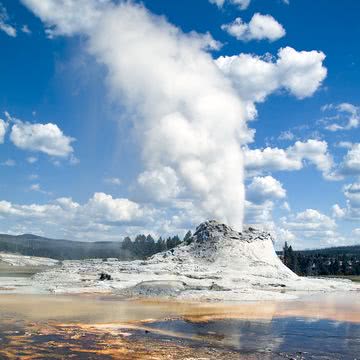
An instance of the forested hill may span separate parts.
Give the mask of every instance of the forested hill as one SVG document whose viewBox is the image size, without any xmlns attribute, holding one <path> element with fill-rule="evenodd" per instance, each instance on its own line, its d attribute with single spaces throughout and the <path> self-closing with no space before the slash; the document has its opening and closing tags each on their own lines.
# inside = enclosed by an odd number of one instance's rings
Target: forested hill
<svg viewBox="0 0 360 360">
<path fill-rule="evenodd" d="M 296 250 L 296 249 L 292 250 L 296 253 L 306 255 L 317 255 L 315 254 L 322 255 L 349 255 L 347 256 L 356 255 L 360 255 L 360 245 L 354 245 L 352 246 L 347 246 L 333 247 L 317 249 Z M 283 255 L 283 251 L 277 251 L 275 252 L 279 255 Z"/>
<path fill-rule="evenodd" d="M 296 252 L 310 255 L 310 254 L 331 255 L 350 255 L 348 256 L 355 255 L 360 255 L 360 245 L 355 245 L 353 246 L 347 246 L 335 247 L 320 249 L 307 250 L 297 251 Z"/>
<path fill-rule="evenodd" d="M 360 276 L 360 245 L 354 246 L 346 246 L 321 249 L 296 251 L 286 243 L 283 250 L 279 255 L 286 266 L 299 275 L 303 276 L 332 275 L 344 275 L 348 276 L 353 275 Z"/>
<path fill-rule="evenodd" d="M 119 257 L 121 252 L 121 242 L 101 242 L 89 243 L 76 241 L 60 240 L 56 240 L 29 234 L 15 236 L 0 234 L 0 251 L 7 252 L 17 253 L 25 255 L 44 257 L 48 257 L 61 260 L 66 259 L 81 259 L 95 257 Z"/>
<path fill-rule="evenodd" d="M 123 241 L 113 242 L 86 242 L 63 240 L 58 240 L 27 234 L 16 236 L 0 234 L 0 251 L 33 256 L 48 257 L 60 260 L 67 259 L 71 260 L 93 258 L 118 258 L 122 260 L 143 259 L 156 253 L 166 250 L 171 249 L 179 244 L 181 240 L 178 236 L 170 237 L 166 239 L 159 238 L 156 242 L 150 235 L 138 235 L 132 240 L 127 236 Z M 329 258 L 337 258 L 345 255 L 350 258 L 354 256 L 360 260 L 360 245 L 355 246 L 337 247 L 314 250 L 293 251 L 299 258 L 324 258 L 327 262 Z M 185 239 L 191 236 L 191 232 L 187 232 Z M 283 252 L 277 252 L 282 258 Z"/>
<path fill-rule="evenodd" d="M 0 251 L 40 257 L 47 257 L 60 260 L 66 259 L 70 260 L 94 258 L 118 258 L 122 260 L 143 259 L 158 252 L 170 249 L 178 245 L 181 241 L 178 236 L 170 237 L 166 239 L 159 238 L 156 242 L 150 235 L 137 235 L 133 241 L 128 237 L 122 241 L 114 242 L 86 242 L 63 240 L 58 240 L 27 234 L 16 236 L 0 234 Z M 191 236 L 190 231 L 186 236 Z"/>
</svg>

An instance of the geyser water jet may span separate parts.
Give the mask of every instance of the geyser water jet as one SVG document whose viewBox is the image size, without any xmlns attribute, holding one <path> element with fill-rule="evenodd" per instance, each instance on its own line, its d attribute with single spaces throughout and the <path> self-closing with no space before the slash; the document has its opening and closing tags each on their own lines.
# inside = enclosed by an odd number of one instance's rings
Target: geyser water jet
<svg viewBox="0 0 360 360">
<path fill-rule="evenodd" d="M 137 184 L 153 197 L 153 203 L 164 202 L 182 214 L 191 206 L 191 213 L 195 212 L 200 219 L 215 218 L 241 230 L 244 213 L 244 164 L 241 146 L 253 137 L 246 124 L 245 107 L 230 83 L 215 64 L 207 50 L 219 45 L 208 35 L 193 33 L 186 34 L 168 22 L 165 18 L 153 15 L 141 5 L 126 1 L 116 5 L 109 1 L 93 0 L 22 0 L 24 4 L 46 23 L 52 35 L 85 35 L 88 42 L 87 50 L 107 69 L 107 81 L 112 97 L 126 107 L 133 121 L 142 151 L 143 171 Z M 167 189 L 165 196 L 156 191 L 159 187 Z M 188 204 L 185 208 L 181 205 L 184 201 Z"/>
</svg>

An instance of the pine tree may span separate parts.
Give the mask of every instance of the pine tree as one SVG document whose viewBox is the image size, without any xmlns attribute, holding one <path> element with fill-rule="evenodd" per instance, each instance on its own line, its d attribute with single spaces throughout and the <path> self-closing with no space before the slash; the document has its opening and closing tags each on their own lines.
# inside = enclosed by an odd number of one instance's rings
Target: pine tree
<svg viewBox="0 0 360 360">
<path fill-rule="evenodd" d="M 156 251 L 158 252 L 162 252 L 167 250 L 165 241 L 161 238 L 163 237 L 159 237 L 159 238 L 156 244 Z"/>
<path fill-rule="evenodd" d="M 289 267 L 288 251 L 289 248 L 287 242 L 285 242 L 283 250 L 283 261 L 285 265 Z"/>
<path fill-rule="evenodd" d="M 148 257 L 154 255 L 156 252 L 156 245 L 154 240 L 152 236 L 150 235 L 148 235 L 145 240 L 144 247 L 144 257 Z"/>
<path fill-rule="evenodd" d="M 186 243 L 188 243 L 190 240 L 192 236 L 192 232 L 189 230 L 184 237 L 183 241 Z"/>
<path fill-rule="evenodd" d="M 131 237 L 125 237 L 122 243 L 122 249 L 127 250 L 132 250 L 132 246 L 133 244 L 130 238 Z"/>
<path fill-rule="evenodd" d="M 343 255 L 341 261 L 341 272 L 343 275 L 347 275 L 348 273 L 348 260 L 346 255 Z"/>
</svg>

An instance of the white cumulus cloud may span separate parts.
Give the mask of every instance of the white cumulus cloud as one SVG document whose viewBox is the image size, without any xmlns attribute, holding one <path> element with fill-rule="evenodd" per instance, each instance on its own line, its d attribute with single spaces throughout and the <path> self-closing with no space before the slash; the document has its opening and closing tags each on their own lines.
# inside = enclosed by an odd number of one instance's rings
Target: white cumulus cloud
<svg viewBox="0 0 360 360">
<path fill-rule="evenodd" d="M 103 193 L 95 193 L 93 197 L 84 206 L 82 210 L 87 214 L 85 215 L 92 217 L 101 223 L 101 222 L 118 223 L 129 222 L 138 220 L 144 216 L 144 209 L 142 209 L 140 205 L 134 202 L 127 199 L 115 199 L 110 195 Z"/>
<path fill-rule="evenodd" d="M 111 0 L 78 0 L 74 1 L 64 0 L 51 1 L 47 0 L 20 0 L 44 21 L 47 26 L 47 33 L 49 37 L 51 37 L 62 34 L 71 35 L 77 32 L 84 32 L 90 30 L 101 17 L 102 13 L 106 6 L 110 6 Z"/>
<path fill-rule="evenodd" d="M 24 231 L 32 233 L 42 233 L 59 238 L 79 238 L 84 241 L 104 240 L 115 239 L 121 240 L 122 234 L 120 230 L 125 226 L 130 228 L 134 226 L 134 232 L 138 232 L 143 228 L 144 224 L 154 224 L 155 215 L 155 211 L 125 198 L 114 198 L 110 195 L 103 193 L 95 193 L 88 201 L 82 204 L 75 202 L 70 198 L 59 198 L 54 201 L 43 204 L 33 204 L 25 205 L 12 203 L 8 201 L 0 201 L 0 226 L 4 223 L 9 225 L 20 226 Z M 39 184 L 33 184 L 30 190 L 44 192 Z"/>
<path fill-rule="evenodd" d="M 250 201 L 246 201 L 245 206 L 245 223 L 249 225 L 255 225 L 260 228 L 265 230 L 270 228 L 274 225 L 273 221 L 272 214 L 274 207 L 274 202 L 269 200 L 259 204 L 256 204 Z"/>
<path fill-rule="evenodd" d="M 281 183 L 276 179 L 271 176 L 267 176 L 263 177 L 254 177 L 252 181 L 247 188 L 247 199 L 256 204 L 260 204 L 265 202 L 267 200 L 275 200 L 282 199 L 286 197 L 286 191 Z"/>
<path fill-rule="evenodd" d="M 313 139 L 310 139 L 305 142 L 298 141 L 293 145 L 285 149 L 268 147 L 264 149 L 251 149 L 245 148 L 244 151 L 245 165 L 248 172 L 253 173 L 259 173 L 269 171 L 294 171 L 302 169 L 305 165 L 306 161 L 314 165 L 323 175 L 327 179 L 334 180 L 332 170 L 334 166 L 333 158 L 328 151 L 328 146 L 327 142 Z"/>
<path fill-rule="evenodd" d="M 55 124 L 50 123 L 46 124 L 38 124 L 40 123 L 33 124 L 26 122 L 17 121 L 11 128 L 10 138 L 14 145 L 21 149 L 45 153 L 51 156 L 60 157 L 68 157 L 73 151 L 71 144 L 75 139 L 65 135 L 59 127 Z"/>
<path fill-rule="evenodd" d="M 281 218 L 280 225 L 285 231 L 289 231 L 294 236 L 293 241 L 295 241 L 297 248 L 318 247 L 342 245 L 348 242 L 349 240 L 337 233 L 337 225 L 334 219 L 314 209 L 306 209 L 305 211 L 294 214 L 290 214 L 289 216 Z"/>
<path fill-rule="evenodd" d="M 349 201 L 352 207 L 355 208 L 359 208 L 360 210 L 360 182 L 356 183 L 354 183 L 346 185 L 344 188 L 344 193 L 346 197 Z"/>
<path fill-rule="evenodd" d="M 335 218 L 342 218 L 346 215 L 346 211 L 343 209 L 337 204 L 335 204 L 334 206 L 333 204 L 332 211 L 332 216 Z"/>
<path fill-rule="evenodd" d="M 356 229 L 352 229 L 354 230 L 352 231 L 354 235 L 358 237 L 359 239 L 360 237 L 360 228 L 354 228 Z"/>
<path fill-rule="evenodd" d="M 343 189 L 344 194 L 346 199 L 346 206 L 342 209 L 337 203 L 333 207 L 333 216 L 339 218 L 351 221 L 360 221 L 360 182 L 353 182 L 355 183 L 345 185 Z"/>
<path fill-rule="evenodd" d="M 350 144 L 350 148 L 347 153 L 344 157 L 339 170 L 340 174 L 345 175 L 360 175 L 360 143 Z"/>
<path fill-rule="evenodd" d="M 270 15 L 263 15 L 259 13 L 255 13 L 249 23 L 245 23 L 240 17 L 236 18 L 233 22 L 221 26 L 222 30 L 226 31 L 232 36 L 239 40 L 245 41 L 258 40 L 268 40 L 271 42 L 275 41 L 285 36 L 286 32 L 282 25 L 278 22 Z"/>
<path fill-rule="evenodd" d="M 247 101 L 256 102 L 260 102 L 264 101 L 266 97 L 275 91 L 280 89 L 284 89 L 300 99 L 312 96 L 321 85 L 327 74 L 327 71 L 323 64 L 325 57 L 324 53 L 317 51 L 297 51 L 290 47 L 286 47 L 279 50 L 277 60 L 268 55 L 263 57 L 247 54 L 242 54 L 234 56 L 222 56 L 217 59 L 216 63 L 223 72 L 233 83 L 241 97 Z"/>
<path fill-rule="evenodd" d="M 4 120 L 0 119 L 0 143 L 1 145 L 4 141 L 5 135 L 7 130 L 8 124 Z"/>
</svg>

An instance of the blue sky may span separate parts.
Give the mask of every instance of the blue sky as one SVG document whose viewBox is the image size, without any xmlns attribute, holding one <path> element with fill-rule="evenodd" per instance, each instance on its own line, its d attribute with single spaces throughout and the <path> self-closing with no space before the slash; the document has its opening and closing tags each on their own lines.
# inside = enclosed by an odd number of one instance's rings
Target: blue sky
<svg viewBox="0 0 360 360">
<path fill-rule="evenodd" d="M 150 232 L 156 235 L 180 233 L 213 216 L 240 229 L 244 212 L 244 222 L 264 227 L 274 232 L 278 246 L 286 240 L 300 248 L 360 243 L 360 113 L 359 26 L 357 18 L 360 8 L 358 1 L 262 0 L 188 0 L 176 1 L 154 0 L 113 3 L 109 0 L 69 1 L 39 0 L 2 0 L 0 10 L 0 75 L 0 232 L 15 234 L 31 232 L 52 237 L 84 240 L 119 240 L 127 234 Z M 246 202 L 243 197 L 243 185 L 246 190 Z"/>
</svg>

